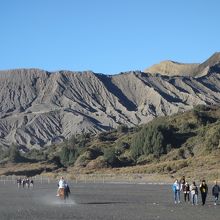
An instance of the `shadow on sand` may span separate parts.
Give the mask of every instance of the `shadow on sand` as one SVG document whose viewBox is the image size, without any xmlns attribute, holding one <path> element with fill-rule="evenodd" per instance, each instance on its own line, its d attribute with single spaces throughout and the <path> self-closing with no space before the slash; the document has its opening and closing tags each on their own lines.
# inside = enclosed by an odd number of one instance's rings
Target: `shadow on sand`
<svg viewBox="0 0 220 220">
<path fill-rule="evenodd" d="M 80 203 L 78 204 L 87 205 L 102 205 L 117 204 L 125 204 L 129 202 L 125 202 L 111 201 L 107 201 L 105 202 L 92 202 Z"/>
</svg>

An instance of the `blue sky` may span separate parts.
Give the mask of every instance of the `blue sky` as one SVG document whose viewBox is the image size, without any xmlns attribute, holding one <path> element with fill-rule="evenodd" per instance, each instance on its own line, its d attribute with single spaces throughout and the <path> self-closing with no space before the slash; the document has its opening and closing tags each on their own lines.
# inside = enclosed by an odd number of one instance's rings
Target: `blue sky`
<svg viewBox="0 0 220 220">
<path fill-rule="evenodd" d="M 99 73 L 112 74 L 132 70 L 143 70 L 151 65 L 167 59 L 182 62 L 202 62 L 215 52 L 220 50 L 220 30 L 219 25 L 220 21 L 219 12 L 220 0 L 0 0 L 0 70 L 19 68 L 38 68 L 51 71 L 60 70 L 71 70 L 75 71 L 92 70 Z"/>
</svg>

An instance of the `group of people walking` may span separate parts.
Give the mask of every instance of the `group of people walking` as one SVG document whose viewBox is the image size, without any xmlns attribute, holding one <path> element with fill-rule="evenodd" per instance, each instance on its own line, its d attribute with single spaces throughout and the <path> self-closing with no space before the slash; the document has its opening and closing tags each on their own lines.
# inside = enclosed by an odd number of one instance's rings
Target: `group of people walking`
<svg viewBox="0 0 220 220">
<path fill-rule="evenodd" d="M 27 188 L 33 187 L 34 185 L 34 183 L 33 179 L 25 178 L 22 179 L 20 178 L 17 179 L 17 185 L 19 189 L 21 186 L 24 188 L 26 187 Z"/>
<path fill-rule="evenodd" d="M 182 192 L 184 197 L 184 201 L 187 202 L 192 203 L 192 205 L 198 205 L 198 201 L 199 191 L 201 195 L 202 205 L 205 205 L 207 196 L 208 194 L 208 185 L 207 185 L 205 180 L 202 180 L 201 184 L 198 187 L 195 182 L 194 180 L 191 185 L 186 181 L 184 175 L 179 182 L 177 179 L 176 179 L 172 186 L 173 191 L 174 195 L 174 200 L 175 204 L 180 203 L 180 193 Z M 212 194 L 214 198 L 214 205 L 217 205 L 217 203 L 219 196 L 220 191 L 220 187 L 217 182 L 216 180 L 215 183 L 212 188 Z"/>
<path fill-rule="evenodd" d="M 61 197 L 59 198 L 67 199 L 69 196 L 70 192 L 70 188 L 68 184 L 64 179 L 64 177 L 61 177 L 59 181 L 58 182 L 57 186 L 58 186 L 57 192 L 57 196 Z M 26 177 L 22 178 L 19 177 L 17 180 L 17 187 L 20 188 L 29 188 L 34 186 L 34 182 L 33 179 L 30 179 Z"/>
</svg>

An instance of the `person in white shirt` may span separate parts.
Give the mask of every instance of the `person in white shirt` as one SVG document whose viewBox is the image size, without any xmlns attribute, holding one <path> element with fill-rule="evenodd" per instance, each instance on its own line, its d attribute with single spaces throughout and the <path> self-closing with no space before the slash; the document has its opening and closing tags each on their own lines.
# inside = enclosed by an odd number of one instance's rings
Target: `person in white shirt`
<svg viewBox="0 0 220 220">
<path fill-rule="evenodd" d="M 58 195 L 59 197 L 59 191 L 60 189 L 64 189 L 65 187 L 66 182 L 65 181 L 63 177 L 61 177 L 58 183 L 57 197 Z"/>
<path fill-rule="evenodd" d="M 58 184 L 58 188 L 65 188 L 65 185 L 66 183 L 63 177 L 61 177 Z"/>
<path fill-rule="evenodd" d="M 190 187 L 191 197 L 192 205 L 197 205 L 198 203 L 198 188 L 194 180 L 192 184 Z"/>
</svg>

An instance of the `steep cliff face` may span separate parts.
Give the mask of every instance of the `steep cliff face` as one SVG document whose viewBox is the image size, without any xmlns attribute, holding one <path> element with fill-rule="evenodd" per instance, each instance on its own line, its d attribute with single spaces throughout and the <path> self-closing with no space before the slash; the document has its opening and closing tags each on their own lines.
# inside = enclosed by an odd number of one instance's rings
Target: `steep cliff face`
<svg viewBox="0 0 220 220">
<path fill-rule="evenodd" d="M 0 145 L 7 146 L 16 143 L 24 148 L 41 147 L 61 141 L 66 138 L 68 138 L 75 133 L 86 132 L 97 132 L 106 130 L 117 127 L 121 123 L 131 126 L 145 123 L 158 116 L 167 115 L 190 109 L 195 105 L 200 104 L 220 104 L 220 72 L 218 68 L 218 62 L 214 62 L 213 66 L 209 66 L 209 72 L 202 76 L 193 77 L 189 76 L 172 76 L 156 75 L 139 72 L 129 72 L 117 75 L 111 76 L 104 75 L 91 72 L 79 72 L 61 71 L 52 73 L 36 69 L 23 69 L 4 71 L 0 71 Z"/>
</svg>

